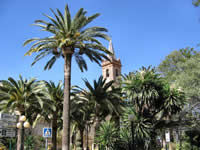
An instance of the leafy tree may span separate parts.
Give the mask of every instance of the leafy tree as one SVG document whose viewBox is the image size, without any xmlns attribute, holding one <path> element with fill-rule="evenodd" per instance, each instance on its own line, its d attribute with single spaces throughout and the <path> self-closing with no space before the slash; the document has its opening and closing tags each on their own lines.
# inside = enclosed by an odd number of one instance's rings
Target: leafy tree
<svg viewBox="0 0 200 150">
<path fill-rule="evenodd" d="M 146 68 L 144 67 L 139 70 L 141 71 L 132 72 L 124 76 L 122 82 L 122 91 L 124 94 L 125 98 L 129 100 L 130 102 L 131 111 L 127 113 L 124 122 L 128 122 L 128 114 L 134 114 L 134 135 L 137 149 L 155 149 L 155 139 L 157 135 L 158 131 L 164 128 L 169 127 L 168 121 L 172 115 L 179 113 L 182 109 L 185 103 L 185 98 L 183 92 L 176 89 L 170 87 L 166 80 L 160 74 L 156 73 L 155 69 L 150 67 Z M 124 126 L 130 128 L 130 123 Z"/>
<path fill-rule="evenodd" d="M 200 73 L 199 69 L 200 63 L 200 52 L 196 51 L 192 48 L 191 49 L 187 48 L 185 49 L 181 49 L 178 51 L 174 51 L 165 58 L 158 67 L 159 72 L 161 72 L 168 80 L 174 87 L 180 87 L 186 94 L 190 100 L 192 104 L 196 103 L 199 99 L 200 91 L 199 93 L 200 83 Z"/>
<path fill-rule="evenodd" d="M 176 72 L 181 71 L 185 69 L 178 64 L 184 63 L 191 58 L 198 56 L 199 56 L 200 53 L 199 53 L 195 50 L 192 48 L 185 48 L 183 49 L 173 51 L 167 56 L 165 58 L 158 67 L 158 70 L 163 76 L 167 78 L 170 83 L 174 82 L 176 79 L 176 75 L 174 75 Z"/>
<path fill-rule="evenodd" d="M 189 105 L 186 105 L 184 109 L 178 116 L 179 120 L 179 123 L 186 128 L 196 127 L 199 123 L 199 116 L 194 115 L 197 113 L 198 115 L 199 111 L 200 91 L 199 92 L 200 84 L 200 70 L 199 72 L 200 68 L 199 69 L 200 63 L 200 52 L 195 50 L 192 48 L 187 48 L 185 49 L 180 49 L 179 51 L 175 51 L 170 54 L 166 57 L 164 61 L 162 61 L 158 68 L 159 71 L 170 81 L 171 85 L 171 87 L 178 88 L 184 91 L 185 94 L 187 99 L 188 99 Z M 169 66 L 176 66 L 174 70 Z M 175 60 L 177 61 L 172 61 Z"/>
<path fill-rule="evenodd" d="M 29 79 L 31 80 L 23 79 L 20 75 L 19 80 L 12 79 L 14 78 L 9 77 L 8 80 L 1 80 L 0 83 L 0 110 L 10 112 L 19 111 L 21 115 L 26 115 L 27 118 L 31 125 L 37 116 L 40 112 L 41 108 L 45 107 L 45 106 L 50 104 L 44 101 L 46 101 L 43 82 L 39 81 L 38 81 L 34 78 Z M 18 145 L 17 143 L 18 148 L 16 149 L 20 150 L 19 149 L 22 143 L 23 146 L 23 142 L 20 140 L 21 138 L 20 130 L 18 130 Z"/>
<path fill-rule="evenodd" d="M 96 18 L 100 15 L 98 13 L 88 17 L 85 16 L 87 12 L 82 8 L 79 10 L 72 20 L 68 6 L 66 4 L 64 15 L 57 9 L 56 12 L 52 11 L 54 18 L 50 16 L 44 15 L 51 21 L 37 20 L 35 21 L 35 25 L 41 27 L 42 31 L 46 32 L 51 33 L 51 36 L 43 38 L 33 38 L 25 41 L 24 45 L 31 43 L 33 43 L 31 47 L 25 55 L 30 55 L 33 53 L 40 53 L 36 57 L 32 65 L 41 59 L 48 55 L 52 55 L 51 59 L 47 63 L 43 69 L 50 69 L 59 57 L 64 58 L 64 91 L 63 114 L 63 123 L 62 150 L 69 150 L 70 138 L 70 100 L 71 66 L 71 60 L 73 55 L 81 71 L 87 70 L 87 66 L 86 62 L 83 57 L 85 54 L 90 60 L 99 64 L 103 57 L 104 58 L 108 59 L 105 53 L 110 53 L 101 43 L 97 38 L 101 38 L 109 40 L 109 37 L 103 32 L 107 32 L 107 29 L 100 27 L 94 26 L 96 27 L 86 28 L 86 26 Z"/>
</svg>

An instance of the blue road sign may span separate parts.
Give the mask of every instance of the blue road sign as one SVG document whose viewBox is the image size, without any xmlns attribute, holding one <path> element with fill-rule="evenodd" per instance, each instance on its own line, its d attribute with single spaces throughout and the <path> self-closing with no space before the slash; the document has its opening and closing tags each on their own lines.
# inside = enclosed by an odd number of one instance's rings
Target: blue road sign
<svg viewBox="0 0 200 150">
<path fill-rule="evenodd" d="M 43 137 L 52 137 L 52 128 L 43 128 Z"/>
</svg>

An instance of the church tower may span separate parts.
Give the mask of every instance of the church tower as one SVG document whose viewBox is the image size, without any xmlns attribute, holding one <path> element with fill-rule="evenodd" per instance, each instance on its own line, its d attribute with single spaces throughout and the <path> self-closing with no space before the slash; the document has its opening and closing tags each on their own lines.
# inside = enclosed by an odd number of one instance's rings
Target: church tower
<svg viewBox="0 0 200 150">
<path fill-rule="evenodd" d="M 116 58 L 112 42 L 112 40 L 109 41 L 109 45 L 108 50 L 114 55 L 110 55 L 108 56 L 110 60 L 111 61 L 105 60 L 103 60 L 102 63 L 102 73 L 104 80 L 106 77 L 107 81 L 107 82 L 112 80 L 116 80 L 118 76 L 122 75 L 121 74 L 121 63 L 120 59 L 116 59 Z"/>
</svg>

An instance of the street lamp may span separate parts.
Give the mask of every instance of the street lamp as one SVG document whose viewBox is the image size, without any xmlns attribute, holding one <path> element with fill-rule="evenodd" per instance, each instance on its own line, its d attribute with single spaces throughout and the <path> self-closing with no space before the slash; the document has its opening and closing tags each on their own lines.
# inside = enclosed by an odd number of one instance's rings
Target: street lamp
<svg viewBox="0 0 200 150">
<path fill-rule="evenodd" d="M 17 144 L 18 142 L 17 149 L 18 150 L 24 150 L 24 134 L 25 128 L 30 128 L 30 125 L 28 121 L 26 121 L 26 116 L 22 115 L 21 117 L 20 115 L 19 122 L 17 124 L 17 128 L 20 129 L 20 133 L 18 137 L 18 141 Z"/>
<path fill-rule="evenodd" d="M 131 123 L 131 127 L 132 141 L 132 149 L 135 150 L 135 145 L 134 142 L 135 144 L 134 139 L 134 126 L 133 125 L 134 121 L 133 123 L 134 119 L 134 115 L 132 114 L 131 113 L 128 117 L 128 119 Z"/>
</svg>

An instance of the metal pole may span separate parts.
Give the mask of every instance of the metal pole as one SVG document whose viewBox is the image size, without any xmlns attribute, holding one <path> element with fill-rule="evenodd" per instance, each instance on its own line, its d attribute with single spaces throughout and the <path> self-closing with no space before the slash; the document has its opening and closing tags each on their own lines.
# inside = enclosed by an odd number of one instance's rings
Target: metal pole
<svg viewBox="0 0 200 150">
<path fill-rule="evenodd" d="M 45 145 L 45 149 L 48 150 L 48 138 L 46 138 L 45 142 L 46 140 Z"/>
<path fill-rule="evenodd" d="M 131 121 L 131 127 L 132 139 L 132 149 L 135 150 L 135 146 L 134 137 L 134 132 L 133 121 Z"/>
<path fill-rule="evenodd" d="M 24 150 L 24 127 L 22 123 L 21 136 L 21 146 L 20 150 Z"/>
<path fill-rule="evenodd" d="M 190 140 L 191 150 L 193 150 L 193 146 L 192 141 L 193 140 L 192 135 L 192 129 L 190 132 Z"/>
</svg>

